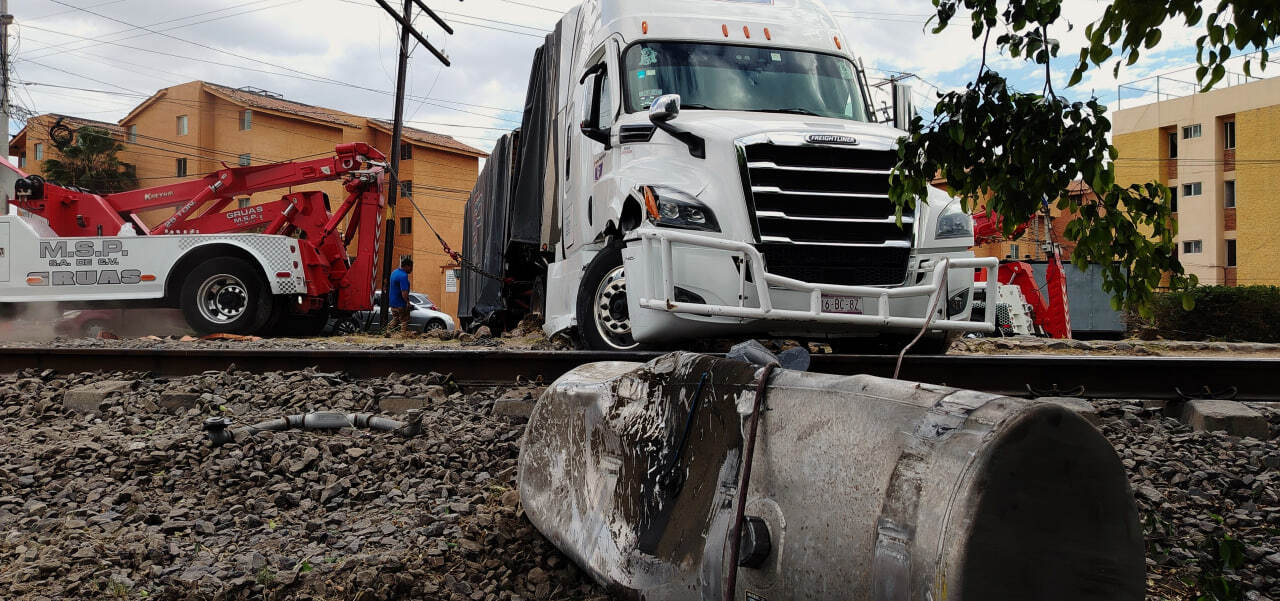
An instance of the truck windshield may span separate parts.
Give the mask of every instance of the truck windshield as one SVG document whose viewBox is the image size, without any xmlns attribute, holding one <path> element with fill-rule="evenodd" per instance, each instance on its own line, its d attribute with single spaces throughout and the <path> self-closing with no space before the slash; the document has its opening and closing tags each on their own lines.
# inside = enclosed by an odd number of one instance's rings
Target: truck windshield
<svg viewBox="0 0 1280 601">
<path fill-rule="evenodd" d="M 867 114 L 853 64 L 845 58 L 818 53 L 748 46 L 696 43 L 658 42 L 636 44 L 629 47 L 624 56 L 626 110 L 631 113 L 647 110 L 655 99 L 665 94 L 681 94 L 683 108 L 789 113 L 861 121 L 867 121 Z"/>
</svg>

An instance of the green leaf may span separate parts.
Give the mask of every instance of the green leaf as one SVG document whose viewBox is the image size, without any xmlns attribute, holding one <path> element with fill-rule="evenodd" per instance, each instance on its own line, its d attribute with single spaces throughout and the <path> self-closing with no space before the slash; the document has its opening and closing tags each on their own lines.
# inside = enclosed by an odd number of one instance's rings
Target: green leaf
<svg viewBox="0 0 1280 601">
<path fill-rule="evenodd" d="M 1095 64 L 1100 65 L 1108 59 L 1112 54 L 1112 50 L 1108 47 L 1104 45 L 1099 45 L 1095 44 L 1089 51 L 1090 60 Z"/>
<path fill-rule="evenodd" d="M 1162 34 L 1160 29 L 1156 28 L 1151 30 L 1147 35 L 1144 41 L 1144 45 L 1146 49 L 1152 49 L 1161 41 Z"/>
<path fill-rule="evenodd" d="M 1189 312 L 1193 310 L 1196 306 L 1195 299 L 1190 293 L 1186 293 L 1181 295 L 1181 303 L 1184 310 Z"/>
</svg>

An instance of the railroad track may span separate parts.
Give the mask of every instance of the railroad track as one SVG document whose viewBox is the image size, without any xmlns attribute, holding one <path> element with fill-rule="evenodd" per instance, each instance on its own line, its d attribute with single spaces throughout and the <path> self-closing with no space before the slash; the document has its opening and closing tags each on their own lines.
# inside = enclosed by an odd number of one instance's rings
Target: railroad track
<svg viewBox="0 0 1280 601">
<path fill-rule="evenodd" d="M 580 351 L 219 349 L 141 349 L 0 347 L 0 372 L 34 368 L 66 373 L 101 371 L 141 371 L 166 376 L 178 376 L 225 370 L 234 365 L 235 369 L 256 372 L 300 370 L 311 366 L 322 372 L 345 372 L 355 377 L 374 378 L 396 373 L 434 372 L 449 373 L 461 384 L 482 385 L 541 379 L 548 382 L 579 365 L 600 361 L 648 361 L 660 355 L 652 352 L 602 353 Z M 907 356 L 901 375 L 903 379 L 1016 396 L 1084 396 L 1092 398 L 1177 399 L 1187 396 L 1266 401 L 1280 400 L 1280 388 L 1274 376 L 1280 372 L 1280 359 L 1018 355 Z M 863 355 L 814 355 L 811 371 L 843 375 L 864 374 L 891 377 L 896 356 Z"/>
</svg>

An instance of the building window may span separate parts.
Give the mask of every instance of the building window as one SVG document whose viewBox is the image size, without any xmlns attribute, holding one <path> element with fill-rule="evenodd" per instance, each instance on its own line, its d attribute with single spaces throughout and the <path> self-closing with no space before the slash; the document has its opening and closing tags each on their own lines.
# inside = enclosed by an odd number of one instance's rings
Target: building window
<svg viewBox="0 0 1280 601">
<path fill-rule="evenodd" d="M 251 162 L 251 155 L 247 153 L 239 155 L 239 166 L 244 167 L 250 166 Z"/>
<path fill-rule="evenodd" d="M 1237 260 L 1236 239 L 1228 239 L 1226 242 L 1226 267 L 1237 267 Z"/>
<path fill-rule="evenodd" d="M 1236 208 L 1236 182 L 1232 180 L 1224 182 L 1224 204 L 1225 208 Z"/>
<path fill-rule="evenodd" d="M 1202 183 L 1199 182 L 1184 184 L 1182 193 L 1183 197 L 1187 197 L 1198 196 L 1202 194 Z"/>
<path fill-rule="evenodd" d="M 402 143 L 400 147 L 400 160 L 412 160 L 412 145 L 408 143 Z"/>
<path fill-rule="evenodd" d="M 1200 240 L 1183 241 L 1183 254 L 1197 254 L 1202 253 L 1203 249 L 1202 241 Z"/>
<path fill-rule="evenodd" d="M 34 146 L 34 159 L 38 161 L 43 160 L 44 154 L 43 148 L 43 144 L 37 142 Z"/>
<path fill-rule="evenodd" d="M 188 163 L 186 158 L 177 158 L 176 161 L 176 177 L 183 177 L 187 176 L 188 172 Z"/>
<path fill-rule="evenodd" d="M 412 234 L 412 217 L 404 217 L 400 219 L 400 234 Z"/>
<path fill-rule="evenodd" d="M 188 115 L 181 115 L 177 117 L 177 135 L 182 136 L 188 135 Z"/>
<path fill-rule="evenodd" d="M 1235 121 L 1228 121 L 1224 123 L 1224 149 L 1235 149 L 1236 145 L 1236 138 Z"/>
<path fill-rule="evenodd" d="M 129 125 L 128 130 L 127 141 L 131 143 L 136 143 L 138 139 L 138 129 L 137 125 Z"/>
<path fill-rule="evenodd" d="M 399 183 L 399 196 L 405 198 L 413 198 L 412 190 L 413 186 L 412 181 L 404 181 Z"/>
<path fill-rule="evenodd" d="M 252 110 L 245 110 L 241 112 L 240 123 L 240 130 L 250 130 L 252 127 Z"/>
<path fill-rule="evenodd" d="M 457 293 L 458 289 L 459 269 L 449 269 L 445 271 L 445 293 Z"/>
<path fill-rule="evenodd" d="M 1010 244 L 1010 250 L 1009 257 L 1015 260 L 1020 259 L 1020 248 L 1018 244 Z"/>
<path fill-rule="evenodd" d="M 1176 132 L 1171 131 L 1167 133 L 1168 139 L 1168 158 L 1173 159 L 1178 158 L 1178 140 Z"/>
<path fill-rule="evenodd" d="M 18 157 L 18 164 L 19 168 L 25 168 L 26 166 L 26 159 L 25 155 Z"/>
<path fill-rule="evenodd" d="M 1171 212 L 1176 213 L 1178 212 L 1178 190 L 1175 185 L 1175 187 L 1170 188 L 1170 192 Z"/>
<path fill-rule="evenodd" d="M 1202 128 L 1201 124 L 1194 124 L 1196 125 L 1187 126 L 1182 128 L 1182 139 L 1190 139 L 1202 137 Z"/>
<path fill-rule="evenodd" d="M 247 197 L 237 199 L 237 205 L 239 209 L 244 209 L 249 207 L 251 203 L 251 199 Z"/>
</svg>

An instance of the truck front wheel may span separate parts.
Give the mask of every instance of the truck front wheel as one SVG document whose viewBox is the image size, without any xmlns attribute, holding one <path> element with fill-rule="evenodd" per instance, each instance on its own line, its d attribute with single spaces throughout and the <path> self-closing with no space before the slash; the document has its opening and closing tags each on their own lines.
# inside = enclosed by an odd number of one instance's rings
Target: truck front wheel
<svg viewBox="0 0 1280 601">
<path fill-rule="evenodd" d="M 637 349 L 640 345 L 633 338 L 626 294 L 626 281 L 620 248 L 607 248 L 597 254 L 585 271 L 577 296 L 576 311 L 580 336 L 585 347 L 591 350 L 610 351 L 624 351 Z"/>
<path fill-rule="evenodd" d="M 232 257 L 216 257 L 204 261 L 189 273 L 184 281 L 180 294 L 180 307 L 188 324 L 200 334 L 224 333 L 245 335 L 257 333 L 265 324 L 271 315 L 272 298 L 262 275 L 246 261 Z"/>
</svg>

